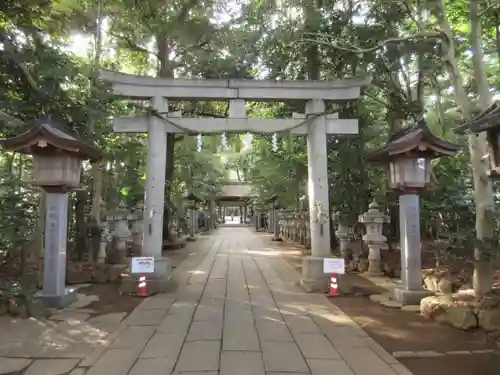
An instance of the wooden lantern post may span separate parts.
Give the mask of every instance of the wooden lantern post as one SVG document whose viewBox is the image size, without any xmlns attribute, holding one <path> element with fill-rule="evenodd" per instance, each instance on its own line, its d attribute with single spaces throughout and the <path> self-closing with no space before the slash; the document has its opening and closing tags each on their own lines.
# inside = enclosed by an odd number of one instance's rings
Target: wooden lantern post
<svg viewBox="0 0 500 375">
<path fill-rule="evenodd" d="M 390 187 L 400 192 L 399 199 L 400 233 L 402 278 L 403 285 L 394 289 L 392 298 L 404 304 L 418 304 L 422 298 L 430 294 L 428 290 L 423 290 L 421 272 L 421 254 L 419 192 L 430 182 L 430 160 L 444 156 L 453 156 L 460 150 L 459 146 L 440 139 L 431 133 L 425 120 L 421 120 L 413 126 L 396 133 L 385 147 L 366 156 L 366 160 L 378 163 L 388 163 L 390 174 Z"/>
<path fill-rule="evenodd" d="M 85 141 L 76 133 L 67 127 L 49 118 L 42 118 L 31 124 L 27 132 L 15 137 L 0 141 L 3 148 L 8 151 L 24 153 L 33 157 L 32 184 L 40 187 L 46 191 L 46 223 L 44 239 L 44 276 L 43 289 L 39 296 L 48 307 L 65 307 L 74 301 L 76 297 L 74 290 L 66 288 L 66 258 L 68 203 L 68 192 L 80 188 L 81 160 L 98 160 L 103 154 L 93 145 Z"/>
</svg>

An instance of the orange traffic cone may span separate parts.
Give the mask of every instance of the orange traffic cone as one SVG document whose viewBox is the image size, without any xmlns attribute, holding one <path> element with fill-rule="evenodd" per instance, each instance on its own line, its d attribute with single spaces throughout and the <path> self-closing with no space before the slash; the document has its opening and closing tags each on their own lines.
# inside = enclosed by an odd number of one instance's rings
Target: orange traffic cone
<svg viewBox="0 0 500 375">
<path fill-rule="evenodd" d="M 137 291 L 136 295 L 139 297 L 148 297 L 149 294 L 148 293 L 147 285 L 146 276 L 142 275 L 139 278 L 138 286 L 137 287 Z"/>
<path fill-rule="evenodd" d="M 333 274 L 330 279 L 330 283 L 329 296 L 337 296 L 340 294 L 339 292 L 337 279 L 337 275 Z"/>
</svg>

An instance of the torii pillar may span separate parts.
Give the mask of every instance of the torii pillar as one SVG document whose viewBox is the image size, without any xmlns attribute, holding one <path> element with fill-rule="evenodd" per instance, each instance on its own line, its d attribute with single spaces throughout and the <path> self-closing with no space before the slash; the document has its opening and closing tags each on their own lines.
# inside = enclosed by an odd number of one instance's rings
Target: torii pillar
<svg viewBox="0 0 500 375">
<path fill-rule="evenodd" d="M 309 210 L 311 238 L 311 256 L 306 256 L 302 258 L 302 274 L 301 285 L 305 288 L 311 291 L 326 291 L 328 288 L 328 275 L 324 275 L 323 270 L 323 266 L 324 258 L 331 256 L 330 239 L 329 210 L 329 199 L 327 165 L 327 155 L 326 138 L 327 132 L 326 123 L 327 119 L 324 114 L 323 116 L 318 116 L 308 123 L 307 130 L 308 181 Z M 312 116 L 325 112 L 325 104 L 323 100 L 309 100 L 306 105 L 306 116 Z"/>
<path fill-rule="evenodd" d="M 167 282 L 171 275 L 171 266 L 170 259 L 163 256 L 163 223 L 165 191 L 165 174 L 166 162 L 167 138 L 164 122 L 156 116 L 149 116 L 147 125 L 148 153 L 146 172 L 145 197 L 145 205 L 143 221 L 143 238 L 141 256 L 150 256 L 155 257 L 154 274 L 147 277 L 153 279 L 149 281 L 149 288 L 157 292 L 167 291 L 168 287 Z M 156 96 L 151 99 L 152 105 L 158 112 L 163 113 L 168 111 L 168 100 L 161 96 Z"/>
</svg>

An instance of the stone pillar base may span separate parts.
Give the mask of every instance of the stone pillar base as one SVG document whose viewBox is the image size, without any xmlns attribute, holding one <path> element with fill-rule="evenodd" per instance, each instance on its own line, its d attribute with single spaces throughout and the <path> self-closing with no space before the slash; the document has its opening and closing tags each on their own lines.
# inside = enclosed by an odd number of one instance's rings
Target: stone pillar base
<svg viewBox="0 0 500 375">
<path fill-rule="evenodd" d="M 283 241 L 283 239 L 279 237 L 274 237 L 273 236 L 272 241 L 281 242 Z"/>
<path fill-rule="evenodd" d="M 404 305 L 418 305 L 422 299 L 429 296 L 434 295 L 434 293 L 428 290 L 423 289 L 419 290 L 409 290 L 402 287 L 395 287 L 392 291 L 390 297 L 394 300 L 399 302 Z"/>
<path fill-rule="evenodd" d="M 307 292 L 315 292 L 326 293 L 329 288 L 329 276 L 323 273 L 323 258 L 321 257 L 306 256 L 302 258 L 302 276 L 300 284 L 303 289 Z"/>
<path fill-rule="evenodd" d="M 45 307 L 50 308 L 63 308 L 68 306 L 73 303 L 76 299 L 76 293 L 75 289 L 71 288 L 66 288 L 64 294 L 60 295 L 49 295 L 45 294 L 41 291 L 35 294 L 35 298 L 40 300 Z"/>
<path fill-rule="evenodd" d="M 164 241 L 163 248 L 165 250 L 177 250 L 185 247 L 186 245 L 187 237 L 180 237 L 182 238 L 178 238 L 174 241 Z"/>
<path fill-rule="evenodd" d="M 369 261 L 368 271 L 367 269 L 366 273 L 372 276 L 383 276 L 384 274 L 381 269 L 381 263 L 380 259 L 370 259 L 369 257 L 368 261 Z"/>
</svg>

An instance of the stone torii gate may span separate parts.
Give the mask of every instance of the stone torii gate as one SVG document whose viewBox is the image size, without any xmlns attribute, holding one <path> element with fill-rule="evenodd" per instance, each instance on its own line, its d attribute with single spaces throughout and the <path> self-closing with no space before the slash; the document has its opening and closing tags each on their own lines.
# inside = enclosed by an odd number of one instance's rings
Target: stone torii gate
<svg viewBox="0 0 500 375">
<path fill-rule="evenodd" d="M 134 99 L 151 100 L 152 106 L 161 116 L 142 116 L 114 119 L 114 131 L 128 133 L 148 133 L 148 150 L 144 224 L 143 255 L 155 256 L 156 272 L 160 276 L 165 273 L 162 264 L 168 269 L 168 262 L 162 258 L 162 239 L 167 133 L 178 133 L 188 131 L 195 134 L 233 132 L 273 133 L 290 130 L 294 135 L 307 135 L 308 169 L 308 191 L 311 226 L 311 256 L 303 259 L 303 284 L 312 290 L 324 289 L 325 285 L 322 266 L 323 258 L 330 256 L 329 206 L 326 143 L 326 134 L 358 134 L 358 119 L 338 119 L 338 114 L 325 114 L 325 101 L 342 101 L 359 99 L 361 87 L 369 83 L 368 79 L 354 78 L 332 81 L 279 81 L 223 79 L 219 80 L 167 79 L 131 75 L 103 70 L 100 77 L 111 84 L 116 95 Z M 245 100 L 258 101 L 278 101 L 301 100 L 306 101 L 306 114 L 294 114 L 293 119 L 270 119 L 246 118 Z M 168 113 L 168 100 L 229 100 L 229 118 L 182 118 L 180 112 Z"/>
</svg>

